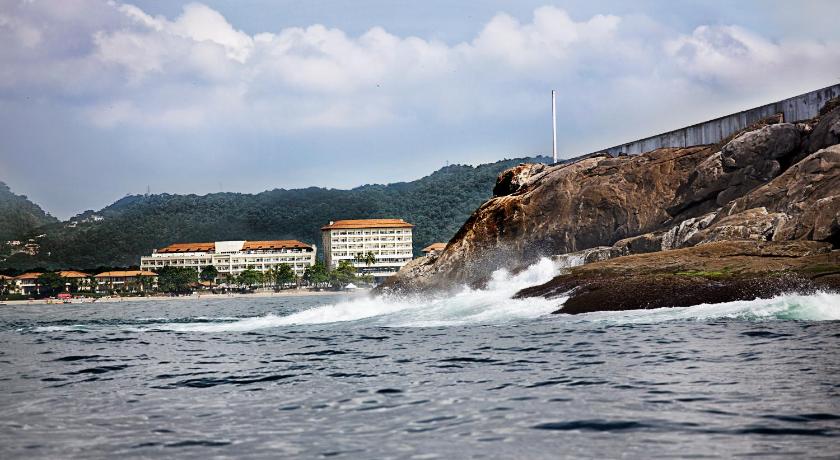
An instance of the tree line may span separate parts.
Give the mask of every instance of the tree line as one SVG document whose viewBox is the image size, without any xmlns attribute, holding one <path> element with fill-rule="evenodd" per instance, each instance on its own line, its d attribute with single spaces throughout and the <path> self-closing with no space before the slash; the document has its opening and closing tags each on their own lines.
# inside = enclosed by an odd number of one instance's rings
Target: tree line
<svg viewBox="0 0 840 460">
<path fill-rule="evenodd" d="M 356 267 L 348 261 L 341 261 L 336 268 L 331 270 L 322 261 L 317 261 L 313 266 L 307 267 L 302 276 L 298 276 L 289 264 L 280 264 L 263 272 L 256 270 L 248 269 L 234 275 L 220 273 L 214 265 L 207 265 L 198 270 L 188 267 L 165 266 L 155 271 L 156 276 L 134 276 L 119 284 L 101 282 L 93 276 L 86 278 L 64 278 L 57 272 L 44 272 L 36 278 L 37 293 L 25 295 L 14 295 L 15 281 L 0 279 L 0 296 L 7 299 L 29 297 L 38 298 L 53 297 L 61 293 L 84 295 L 123 295 L 160 293 L 165 294 L 188 294 L 201 289 L 217 290 L 221 288 L 217 282 L 221 277 L 225 290 L 249 291 L 258 288 L 271 288 L 278 290 L 305 287 L 310 287 L 318 289 L 341 289 L 352 283 L 369 283 L 373 281 L 371 276 L 358 273 Z M 371 253 L 356 257 L 370 264 L 375 263 L 375 256 Z M 201 280 L 208 285 L 200 284 Z"/>
</svg>

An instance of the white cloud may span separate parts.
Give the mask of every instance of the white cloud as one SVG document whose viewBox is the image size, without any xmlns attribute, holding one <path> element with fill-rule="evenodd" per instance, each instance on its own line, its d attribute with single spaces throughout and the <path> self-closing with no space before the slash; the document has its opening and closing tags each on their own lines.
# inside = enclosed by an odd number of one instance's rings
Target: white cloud
<svg viewBox="0 0 840 460">
<path fill-rule="evenodd" d="M 582 49 L 597 49 L 614 41 L 615 35 L 621 20 L 615 16 L 597 15 L 586 21 L 574 22 L 565 11 L 554 7 L 542 7 L 535 10 L 532 22 L 524 25 L 507 14 L 497 14 L 484 28 L 472 44 L 472 49 L 465 50 L 469 53 L 474 52 L 480 57 L 494 58 L 519 70 L 532 70 L 536 68 L 552 67 L 576 54 Z"/>
<path fill-rule="evenodd" d="M 558 88 L 571 115 L 592 121 L 611 113 L 634 110 L 640 102 L 649 108 L 667 107 L 656 95 L 690 99 L 713 88 L 724 92 L 775 88 L 794 79 L 831 82 L 840 70 L 839 43 L 815 41 L 773 41 L 738 26 L 700 26 L 688 34 L 679 34 L 648 17 L 604 15 L 575 19 L 562 9 L 549 6 L 537 8 L 527 22 L 501 12 L 490 18 L 473 39 L 459 43 L 396 35 L 376 26 L 357 36 L 318 24 L 250 35 L 232 25 L 222 14 L 201 3 L 189 3 L 175 19 L 151 15 L 128 3 L 73 0 L 51 9 L 41 3 L 21 3 L 0 14 L 0 40 L 10 44 L 0 55 L 0 87 L 8 94 L 34 90 L 49 98 L 64 100 L 100 128 L 136 125 L 191 129 L 204 126 L 237 125 L 279 133 L 322 128 L 376 127 L 408 122 L 459 124 L 472 117 L 500 120 L 533 116 L 543 110 L 541 103 L 548 88 Z"/>
<path fill-rule="evenodd" d="M 246 34 L 233 28 L 221 14 L 202 4 L 192 3 L 185 6 L 183 14 L 171 26 L 172 32 L 189 38 L 197 42 L 208 41 L 220 45 L 225 49 L 227 57 L 240 62 L 244 62 L 250 54 L 253 47 L 253 39 Z"/>
</svg>

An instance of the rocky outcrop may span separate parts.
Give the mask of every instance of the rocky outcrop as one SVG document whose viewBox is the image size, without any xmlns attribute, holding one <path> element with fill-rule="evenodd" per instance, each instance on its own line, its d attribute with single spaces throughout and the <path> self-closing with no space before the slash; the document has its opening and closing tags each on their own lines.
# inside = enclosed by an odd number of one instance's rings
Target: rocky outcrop
<svg viewBox="0 0 840 460">
<path fill-rule="evenodd" d="M 830 146 L 840 143 L 840 99 L 836 99 L 826 104 L 817 120 L 816 121 L 805 125 L 810 131 L 803 153 L 806 155 L 816 152 Z"/>
<path fill-rule="evenodd" d="M 706 243 L 718 241 L 737 240 L 746 240 L 767 241 L 774 240 L 776 230 L 788 220 L 789 216 L 784 213 L 770 212 L 764 207 L 750 209 L 731 215 L 725 216 L 708 228 L 699 231 L 687 240 L 688 247 L 698 243 Z M 779 240 L 784 238 L 775 238 Z"/>
<path fill-rule="evenodd" d="M 492 194 L 496 197 L 510 195 L 518 191 L 535 176 L 546 169 L 546 164 L 524 164 L 524 163 L 502 172 L 498 178 Z"/>
<path fill-rule="evenodd" d="M 721 211 L 721 216 L 731 216 L 743 213 L 750 209 L 763 208 L 777 216 L 777 221 L 772 230 L 772 239 L 776 241 L 799 239 L 807 239 L 837 243 L 840 233 L 840 144 L 813 153 L 791 167 L 776 179 L 727 204 Z M 712 227 L 723 224 L 723 219 Z"/>
<path fill-rule="evenodd" d="M 657 230 L 672 217 L 664 210 L 673 201 L 677 188 L 685 182 L 696 164 L 713 152 L 703 146 L 686 149 L 664 149 L 641 156 L 588 158 L 575 163 L 548 167 L 524 180 L 516 179 L 527 175 L 521 166 L 503 174 L 496 189 L 507 194 L 490 199 L 475 212 L 448 244 L 446 249 L 434 263 L 411 273 L 401 272 L 384 284 L 382 289 L 414 290 L 443 289 L 464 284 L 478 287 L 489 278 L 492 272 L 502 267 L 514 270 L 531 264 L 541 257 L 567 253 L 598 246 L 612 246 L 616 241 Z"/>
<path fill-rule="evenodd" d="M 696 246 L 691 248 L 622 257 L 576 267 L 544 284 L 525 289 L 517 294 L 517 298 L 538 297 L 567 298 L 556 313 L 575 314 L 606 310 L 622 310 L 684 306 L 768 297 L 791 291 L 840 290 L 840 251 L 831 251 L 830 244 L 810 241 L 766 242 L 742 241 L 725 241 Z"/>
<path fill-rule="evenodd" d="M 493 197 L 474 212 L 437 259 L 411 265 L 386 282 L 379 290 L 405 291 L 449 288 L 462 285 L 481 286 L 499 267 L 515 271 L 545 256 L 565 255 L 562 260 L 578 260 L 582 251 L 595 249 L 591 260 L 618 257 L 712 245 L 729 241 L 780 242 L 804 240 L 823 242 L 825 247 L 840 248 L 840 146 L 822 145 L 834 141 L 835 125 L 840 119 L 840 103 L 809 122 L 798 124 L 767 122 L 738 134 L 723 145 L 661 149 L 639 156 L 594 156 L 569 164 L 548 166 L 522 164 L 499 175 Z"/>
<path fill-rule="evenodd" d="M 704 212 L 721 206 L 775 177 L 783 170 L 780 161 L 799 150 L 801 139 L 800 129 L 792 124 L 774 124 L 752 131 L 744 132 L 729 142 L 719 151 L 700 162 L 687 181 L 680 186 L 673 204 L 668 210 L 670 215 L 689 217 L 684 211 L 694 208 Z"/>
<path fill-rule="evenodd" d="M 663 234 L 659 233 L 647 233 L 642 235 L 623 239 L 618 241 L 613 245 L 614 253 L 618 256 L 654 252 L 662 250 L 663 242 Z"/>
</svg>

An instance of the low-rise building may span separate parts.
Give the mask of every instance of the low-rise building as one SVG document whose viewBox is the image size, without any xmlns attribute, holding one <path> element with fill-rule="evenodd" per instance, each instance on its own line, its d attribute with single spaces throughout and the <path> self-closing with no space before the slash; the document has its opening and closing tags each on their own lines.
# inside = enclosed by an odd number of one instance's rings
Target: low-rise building
<svg viewBox="0 0 840 460">
<path fill-rule="evenodd" d="M 359 219 L 332 221 L 321 229 L 325 261 L 328 268 L 333 269 L 337 267 L 340 261 L 348 261 L 356 267 L 358 273 L 373 276 L 377 282 L 396 273 L 413 258 L 412 241 L 413 225 L 401 219 Z M 372 259 L 368 258 L 369 253 L 373 255 Z"/>
<path fill-rule="evenodd" d="M 427 256 L 436 256 L 446 248 L 447 244 L 448 243 L 436 242 L 422 249 L 422 252 Z"/>
<path fill-rule="evenodd" d="M 38 272 L 28 272 L 14 278 L 14 292 L 23 295 L 31 295 L 40 293 L 40 288 L 38 280 L 42 273 Z"/>
<path fill-rule="evenodd" d="M 60 271 L 56 273 L 65 280 L 65 291 L 91 291 L 91 275 L 83 272 L 75 271 Z"/>
<path fill-rule="evenodd" d="M 284 263 L 292 268 L 296 275 L 301 276 L 307 268 L 315 264 L 317 246 L 306 244 L 296 240 L 273 240 L 271 241 L 222 241 L 207 243 L 178 243 L 156 250 L 149 256 L 141 257 L 141 270 L 154 270 L 167 266 L 195 268 L 199 272 L 204 266 L 212 265 L 218 270 L 220 277 L 227 277 L 231 275 L 237 275 L 246 270 L 265 272 Z"/>
<path fill-rule="evenodd" d="M 103 272 L 95 275 L 96 287 L 96 291 L 142 292 L 150 291 L 157 288 L 157 282 L 158 278 L 156 273 L 144 270 L 125 270 L 123 271 L 113 271 Z"/>
</svg>

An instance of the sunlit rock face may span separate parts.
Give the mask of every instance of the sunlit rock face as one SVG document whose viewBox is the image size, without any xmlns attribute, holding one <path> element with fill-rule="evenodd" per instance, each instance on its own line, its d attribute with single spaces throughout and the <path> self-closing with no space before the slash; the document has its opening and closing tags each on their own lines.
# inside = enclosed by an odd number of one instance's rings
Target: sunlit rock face
<svg viewBox="0 0 840 460">
<path fill-rule="evenodd" d="M 522 164 L 503 172 L 498 178 L 493 197 L 477 209 L 436 259 L 417 264 L 391 278 L 381 290 L 416 290 L 443 289 L 463 285 L 480 286 L 499 268 L 518 270 L 546 256 L 554 256 L 600 247 L 612 247 L 598 252 L 610 257 L 690 247 L 714 242 L 736 240 L 766 241 L 817 240 L 837 246 L 840 230 L 840 146 L 823 145 L 837 140 L 832 133 L 840 118 L 840 105 L 808 122 L 795 124 L 783 123 L 756 126 L 737 135 L 721 145 L 661 149 L 637 156 L 594 156 L 572 163 L 549 166 Z"/>
</svg>

